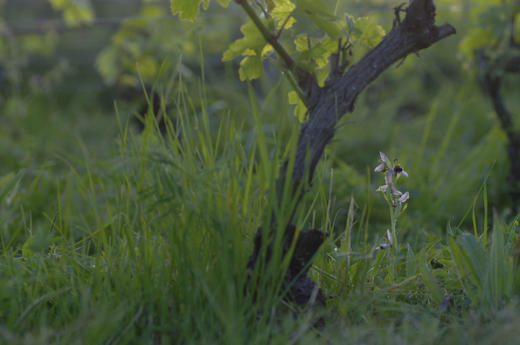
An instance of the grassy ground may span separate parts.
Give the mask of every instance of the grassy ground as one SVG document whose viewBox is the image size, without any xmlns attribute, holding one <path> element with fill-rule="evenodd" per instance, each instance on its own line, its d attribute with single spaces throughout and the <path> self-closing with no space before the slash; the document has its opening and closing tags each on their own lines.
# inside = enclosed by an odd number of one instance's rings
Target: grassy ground
<svg viewBox="0 0 520 345">
<path fill-rule="evenodd" d="M 210 102 L 204 85 L 176 89 L 172 108 L 168 110 L 167 133 L 162 136 L 153 117 L 148 117 L 144 132 L 133 132 L 126 113 L 116 108 L 115 115 L 105 116 L 85 103 L 71 102 L 68 108 L 35 96 L 12 105 L 10 124 L 2 129 L 4 152 L 0 181 L 0 343 L 13 344 L 490 344 L 516 344 L 520 336 L 520 310 L 517 306 L 520 283 L 517 249 L 519 224 L 502 196 L 507 167 L 503 134 L 495 128 L 488 110 L 472 118 L 467 117 L 486 106 L 471 85 L 455 89 L 446 88 L 432 96 L 423 109 L 424 116 L 409 118 L 402 114 L 403 98 L 389 97 L 392 101 L 371 103 L 368 97 L 346 122 L 318 168 L 316 180 L 296 216 L 298 229 L 316 227 L 331 234 L 314 261 L 310 274 L 328 296 L 326 309 L 300 310 L 279 297 L 280 282 L 286 262 L 277 260 L 258 277 L 256 298 L 244 292 L 247 276 L 245 265 L 251 251 L 253 235 L 272 213 L 274 182 L 281 163 L 293 152 L 299 125 L 289 116 L 290 110 L 277 94 L 287 94 L 287 86 L 280 82 L 260 104 L 251 88 L 245 114 L 235 105 Z M 391 227 L 389 209 L 375 189 L 384 181 L 372 169 L 378 164 L 379 150 L 399 159 L 411 177 L 399 180 L 402 189 L 411 191 L 408 208 L 396 226 L 398 247 L 375 252 L 377 246 L 385 242 L 386 230 Z M 317 318 L 325 319 L 324 329 L 312 328 Z"/>
</svg>

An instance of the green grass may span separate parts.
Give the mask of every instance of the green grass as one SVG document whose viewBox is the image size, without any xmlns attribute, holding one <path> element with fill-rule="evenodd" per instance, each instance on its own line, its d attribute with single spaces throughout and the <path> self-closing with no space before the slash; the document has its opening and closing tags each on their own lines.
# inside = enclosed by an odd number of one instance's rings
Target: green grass
<svg viewBox="0 0 520 345">
<path fill-rule="evenodd" d="M 245 267 L 257 227 L 267 224 L 272 211 L 285 218 L 284 207 L 273 211 L 276 174 L 283 161 L 293 153 L 299 126 L 287 115 L 290 111 L 277 95 L 286 94 L 287 86 L 282 82 L 260 103 L 253 88 L 248 89 L 250 112 L 237 114 L 237 109 L 229 105 L 214 111 L 204 83 L 189 86 L 179 80 L 174 94 L 175 106 L 168 110 L 167 133 L 162 136 L 154 117 L 147 117 L 144 133 L 134 133 L 120 107 L 116 107 L 116 115 L 100 123 L 80 116 L 76 126 L 95 134 L 100 127 L 109 133 L 120 133 L 116 141 L 68 132 L 60 114 L 53 115 L 53 127 L 35 131 L 30 137 L 50 144 L 24 148 L 28 158 L 41 149 L 41 159 L 13 160 L 0 179 L 0 343 L 17 344 L 493 344 L 515 344 L 519 334 L 520 311 L 516 305 L 520 288 L 517 245 L 519 228 L 509 211 L 494 208 L 504 163 L 503 134 L 478 126 L 478 139 L 456 135 L 471 122 L 462 115 L 482 105 L 476 100 L 468 102 L 465 95 L 475 91 L 468 87 L 455 94 L 451 89 L 439 94 L 424 117 L 404 122 L 392 116 L 402 100 L 385 103 L 375 112 L 362 107 L 354 116 L 354 124 L 346 124 L 318 167 L 315 182 L 302 202 L 296 217 L 298 228 L 320 228 L 331 235 L 320 250 L 309 273 L 328 296 L 326 309 L 302 310 L 279 297 L 280 282 L 288 262 L 279 257 L 252 274 L 257 296 L 244 292 L 248 277 Z M 411 176 L 403 184 L 412 194 L 408 209 L 398 226 L 400 249 L 373 254 L 390 224 L 388 211 L 375 189 L 381 182 L 373 172 L 379 149 L 398 157 Z M 317 316 L 327 321 L 323 329 L 312 328 Z M 9 147 L 18 145 L 17 136 L 6 136 Z M 454 146 L 468 149 L 449 153 Z"/>
</svg>

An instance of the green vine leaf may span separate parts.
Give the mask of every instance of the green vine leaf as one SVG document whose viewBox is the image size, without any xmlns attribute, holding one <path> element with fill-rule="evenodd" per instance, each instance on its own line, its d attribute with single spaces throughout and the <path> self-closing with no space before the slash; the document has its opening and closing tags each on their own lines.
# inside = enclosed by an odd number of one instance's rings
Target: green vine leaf
<svg viewBox="0 0 520 345">
<path fill-rule="evenodd" d="M 173 15 L 179 14 L 181 19 L 188 20 L 192 20 L 199 14 L 200 4 L 201 0 L 171 0 L 171 11 Z M 209 4 L 209 0 L 203 0 L 205 9 Z"/>
<path fill-rule="evenodd" d="M 186 20 L 193 20 L 199 14 L 200 8 L 200 3 L 203 2 L 203 8 L 206 9 L 208 8 L 210 0 L 171 0 L 170 3 L 171 11 L 173 15 L 179 14 L 181 19 Z M 216 0 L 222 7 L 227 7 L 231 0 Z"/>
<path fill-rule="evenodd" d="M 466 59 L 470 61 L 472 60 L 476 50 L 488 46 L 491 42 L 496 41 L 491 31 L 487 29 L 482 28 L 478 28 L 471 31 L 461 42 L 459 46 L 460 51 Z"/>
<path fill-rule="evenodd" d="M 241 30 L 243 37 L 233 42 L 223 55 L 222 61 L 228 61 L 240 56 L 244 56 L 240 64 L 239 74 L 242 81 L 247 80 L 251 80 L 259 78 L 263 73 L 263 66 L 262 61 L 272 48 L 265 40 L 262 35 L 253 22 L 248 22 L 241 27 Z M 271 24 L 267 26 L 272 26 L 272 22 L 266 21 L 266 24 Z"/>
<path fill-rule="evenodd" d="M 253 22 L 248 22 L 240 28 L 243 35 L 243 37 L 237 40 L 230 45 L 228 49 L 224 52 L 222 60 L 224 61 L 228 61 L 237 57 L 241 55 L 251 55 L 250 53 L 244 54 L 247 50 L 252 50 L 259 55 L 266 43 L 262 35 Z"/>
<path fill-rule="evenodd" d="M 363 43 L 369 47 L 373 47 L 379 43 L 386 33 L 384 29 L 372 18 L 368 17 L 362 17 L 355 20 L 354 27 L 354 36 L 362 43 Z"/>
<path fill-rule="evenodd" d="M 296 21 L 292 14 L 296 7 L 290 0 L 275 0 L 272 4 L 271 16 L 277 23 L 276 28 L 280 29 L 283 25 L 286 30 L 292 27 Z M 292 16 L 289 18 L 287 17 Z"/>
<path fill-rule="evenodd" d="M 217 1 L 222 7 L 227 8 L 231 0 L 217 0 Z"/>
<path fill-rule="evenodd" d="M 49 0 L 50 3 L 53 9 L 63 12 L 63 15 L 66 25 L 72 27 L 77 27 L 86 24 L 91 24 L 94 19 L 94 12 L 91 5 L 89 1 L 81 1 L 81 2 L 69 0 Z"/>
<path fill-rule="evenodd" d="M 241 60 L 240 65 L 239 72 L 239 76 L 241 81 L 251 80 L 259 78 L 263 73 L 263 66 L 262 57 L 255 55 L 250 55 L 252 56 L 247 56 Z"/>
<path fill-rule="evenodd" d="M 289 104 L 294 105 L 294 114 L 297 119 L 302 123 L 306 121 L 308 112 L 306 107 L 305 105 L 298 95 L 296 91 L 289 91 L 288 96 Z"/>
<path fill-rule="evenodd" d="M 344 27 L 344 21 L 340 20 L 332 11 L 326 1 L 322 0 L 296 0 L 296 10 L 309 18 L 316 26 L 330 37 L 336 39 L 341 36 L 343 25 Z"/>
<path fill-rule="evenodd" d="M 329 72 L 329 59 L 330 55 L 337 52 L 338 42 L 327 35 L 321 39 L 309 38 L 305 35 L 299 34 L 294 41 L 297 53 L 299 53 L 296 57 L 296 61 L 299 66 L 315 74 L 319 85 L 323 86 Z"/>
</svg>

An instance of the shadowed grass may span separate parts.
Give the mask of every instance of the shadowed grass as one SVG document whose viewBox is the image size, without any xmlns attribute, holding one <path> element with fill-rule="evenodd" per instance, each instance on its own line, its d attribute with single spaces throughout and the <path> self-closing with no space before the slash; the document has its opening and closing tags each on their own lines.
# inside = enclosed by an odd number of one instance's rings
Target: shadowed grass
<svg viewBox="0 0 520 345">
<path fill-rule="evenodd" d="M 322 288 L 328 297 L 326 309 L 300 310 L 280 297 L 281 282 L 289 259 L 281 257 L 279 228 L 272 263 L 248 273 L 245 268 L 257 227 L 268 224 L 273 211 L 280 217 L 286 217 L 289 203 L 277 206 L 274 186 L 279 168 L 286 158 L 293 156 L 298 129 L 292 119 L 273 112 L 270 103 L 285 86 L 280 83 L 263 103 L 258 102 L 254 88 L 248 88 L 251 114 L 233 114 L 233 107 L 217 106 L 204 97 L 204 90 L 177 80 L 172 109 L 163 109 L 166 131 L 162 133 L 155 116 L 144 116 L 145 130 L 134 134 L 122 113 L 116 112 L 120 135 L 112 153 L 101 159 L 93 158 L 88 145 L 80 145 L 77 155 L 60 156 L 59 161 L 65 168 L 56 175 L 51 163 L 20 170 L 0 178 L 0 241 L 0 343 L 23 344 L 360 344 L 508 343 L 520 334 L 514 324 L 520 320 L 516 299 L 520 291 L 516 249 L 519 226 L 498 213 L 491 220 L 487 180 L 479 184 L 499 142 L 493 131 L 456 165 L 445 167 L 452 159 L 447 148 L 460 144 L 453 131 L 462 117 L 439 123 L 441 105 L 431 107 L 427 117 L 408 125 L 422 129 L 424 136 L 418 152 L 403 149 L 402 164 L 410 162 L 411 210 L 398 229 L 400 247 L 394 260 L 388 251 L 374 252 L 389 224 L 388 215 L 374 190 L 379 181 L 371 174 L 373 167 L 358 170 L 340 159 L 340 150 L 329 149 L 295 218 L 298 229 L 318 228 L 330 234 L 316 257 L 310 275 Z M 38 200 L 41 194 L 42 215 L 26 208 L 25 199 Z M 446 231 L 437 224 L 453 216 L 460 229 Z M 317 317 L 325 318 L 326 328 L 318 330 L 312 327 Z M 376 162 L 370 158 L 360 157 L 359 162 Z M 255 294 L 246 289 L 248 278 Z"/>
</svg>

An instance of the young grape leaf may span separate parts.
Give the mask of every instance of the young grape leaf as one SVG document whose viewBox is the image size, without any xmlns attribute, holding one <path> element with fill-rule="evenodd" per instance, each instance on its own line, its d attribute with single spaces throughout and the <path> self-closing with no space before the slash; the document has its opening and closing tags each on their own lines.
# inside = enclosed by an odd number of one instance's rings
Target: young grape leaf
<svg viewBox="0 0 520 345">
<path fill-rule="evenodd" d="M 217 1 L 222 7 L 227 8 L 231 0 L 217 0 Z"/>
<path fill-rule="evenodd" d="M 240 30 L 242 31 L 243 37 L 237 40 L 230 45 L 228 49 L 224 52 L 222 60 L 224 61 L 228 61 L 239 56 L 244 54 L 248 50 L 253 50 L 259 55 L 266 44 L 265 40 L 260 32 L 252 21 L 250 21 L 242 26 Z"/>
<path fill-rule="evenodd" d="M 288 96 L 289 104 L 294 105 L 295 105 L 294 112 L 296 118 L 302 123 L 306 121 L 307 113 L 307 109 L 306 107 L 298 95 L 296 91 L 289 91 Z"/>
<path fill-rule="evenodd" d="M 379 43 L 386 33 L 384 29 L 379 25 L 377 23 L 374 18 L 368 17 L 362 17 L 355 20 L 354 27 L 355 28 L 353 36 L 361 42 L 365 44 L 369 47 L 373 47 Z"/>
<path fill-rule="evenodd" d="M 50 0 L 50 3 L 53 9 L 63 11 L 63 15 L 66 25 L 72 27 L 76 27 L 85 24 L 91 24 L 94 18 L 94 12 L 89 2 L 85 1 L 81 2 L 68 0 Z"/>
<path fill-rule="evenodd" d="M 305 35 L 299 34 L 294 41 L 296 49 L 300 54 L 296 55 L 296 61 L 299 66 L 307 70 L 315 73 L 319 85 L 322 86 L 328 75 L 329 71 L 329 58 L 331 54 L 336 52 L 338 48 L 338 41 L 328 36 L 320 39 L 309 38 Z"/>
<path fill-rule="evenodd" d="M 252 56 L 247 56 L 242 59 L 240 63 L 239 76 L 241 81 L 257 79 L 263 74 L 263 66 L 262 57 L 255 55 L 250 55 Z"/>
<path fill-rule="evenodd" d="M 284 28 L 287 29 L 291 28 L 296 21 L 294 17 L 287 18 L 291 16 L 296 7 L 290 0 L 274 0 L 271 15 L 276 22 L 277 20 L 277 29 L 279 29 L 285 24 Z"/>
<path fill-rule="evenodd" d="M 331 10 L 329 5 L 323 0 L 296 0 L 296 10 L 306 16 L 321 30 L 334 39 L 341 37 L 342 26 L 344 25 L 344 21 L 338 20 L 338 18 Z"/>
<path fill-rule="evenodd" d="M 171 11 L 173 15 L 180 14 L 181 19 L 188 20 L 193 20 L 199 13 L 200 5 L 201 1 L 203 4 L 203 8 L 206 9 L 208 8 L 210 0 L 171 0 L 170 3 Z M 231 0 L 216 0 L 222 7 L 227 7 Z"/>
<path fill-rule="evenodd" d="M 173 15 L 179 14 L 181 19 L 188 20 L 192 20 L 199 14 L 200 4 L 201 0 L 171 0 L 171 11 Z M 209 0 L 204 0 L 204 6 L 207 7 L 209 3 Z"/>
<path fill-rule="evenodd" d="M 253 22 L 248 22 L 241 27 L 241 31 L 244 36 L 232 43 L 223 55 L 222 61 L 228 61 L 240 56 L 246 56 L 240 63 L 239 75 L 241 80 L 249 80 L 256 79 L 262 75 L 263 71 L 262 59 L 265 57 L 272 48 L 265 40 L 262 35 Z M 266 21 L 267 26 L 272 26 L 272 21 Z"/>
</svg>

